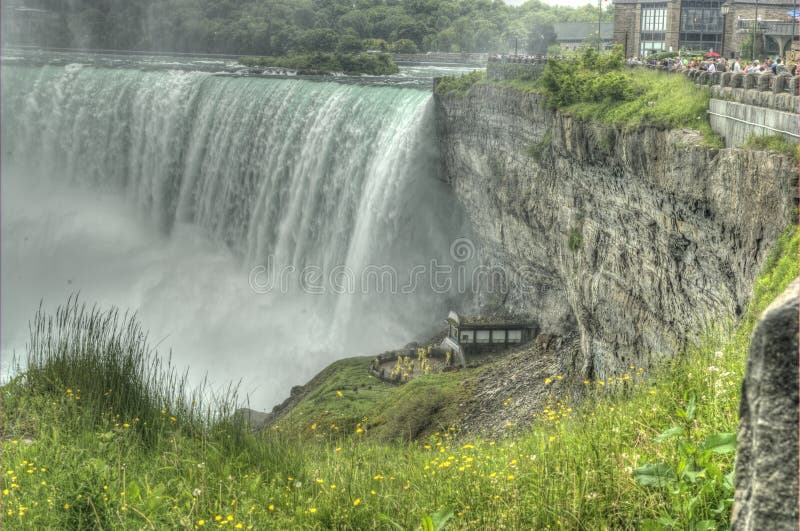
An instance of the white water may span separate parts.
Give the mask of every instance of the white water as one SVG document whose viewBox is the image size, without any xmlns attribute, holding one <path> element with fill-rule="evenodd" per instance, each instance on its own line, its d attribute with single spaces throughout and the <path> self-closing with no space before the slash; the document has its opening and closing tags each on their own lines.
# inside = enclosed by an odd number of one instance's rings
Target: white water
<svg viewBox="0 0 800 531">
<path fill-rule="evenodd" d="M 285 292 L 254 293 L 249 282 L 253 265 L 318 267 L 325 273 L 343 264 L 357 273 L 369 264 L 394 266 L 401 274 L 434 258 L 447 263 L 452 239 L 466 235 L 463 218 L 445 184 L 436 179 L 437 162 L 428 93 L 417 90 L 307 81 L 220 77 L 205 73 L 80 67 L 33 67 L 5 65 L 2 72 L 2 352 L 6 370 L 12 351 L 23 353 L 28 322 L 41 299 L 51 309 L 79 290 L 82 301 L 136 309 L 162 354 L 171 350 L 177 367 L 188 367 L 195 382 L 207 373 L 215 385 L 242 379 L 241 391 L 249 394 L 252 407 L 267 409 L 334 359 L 398 346 L 430 330 L 446 313 L 452 298 L 422 285 L 409 295 L 367 294 L 306 294 L 294 280 Z"/>
</svg>

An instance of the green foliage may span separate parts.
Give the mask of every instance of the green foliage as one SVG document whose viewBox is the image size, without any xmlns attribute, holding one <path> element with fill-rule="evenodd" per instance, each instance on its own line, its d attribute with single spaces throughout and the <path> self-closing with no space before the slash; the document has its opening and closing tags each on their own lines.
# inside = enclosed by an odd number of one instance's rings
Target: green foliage
<svg viewBox="0 0 800 531">
<path fill-rule="evenodd" d="M 685 77 L 641 69 L 630 71 L 623 70 L 622 59 L 618 49 L 608 54 L 598 54 L 590 49 L 585 49 L 579 58 L 548 62 L 539 85 L 550 106 L 575 115 L 586 120 L 595 120 L 617 126 L 631 128 L 647 125 L 667 129 L 687 128 L 697 130 L 703 135 L 704 143 L 711 147 L 724 147 L 721 139 L 711 130 L 707 114 L 710 91 L 706 88 L 698 87 Z"/>
<path fill-rule="evenodd" d="M 785 137 L 779 134 L 769 135 L 758 135 L 751 133 L 742 147 L 748 149 L 759 151 L 769 151 L 787 155 L 791 157 L 796 161 L 798 160 L 798 149 L 800 148 L 797 143 L 793 143 L 786 140 Z"/>
<path fill-rule="evenodd" d="M 395 53 L 402 54 L 413 54 L 418 52 L 418 48 L 416 43 L 409 39 L 401 39 L 391 44 L 391 51 Z"/>
<path fill-rule="evenodd" d="M 283 57 L 242 57 L 239 61 L 242 65 L 257 67 L 276 67 L 285 68 L 308 72 L 323 73 L 341 72 L 352 74 L 385 75 L 393 74 L 398 72 L 398 68 L 389 55 L 384 53 L 337 53 L 333 54 L 327 53 L 311 53 L 313 54 L 294 55 Z"/>
<path fill-rule="evenodd" d="M 451 95 L 462 96 L 468 94 L 474 85 L 485 80 L 486 75 L 485 71 L 476 70 L 461 76 L 446 76 L 441 78 L 435 92 L 438 95 Z"/>
<path fill-rule="evenodd" d="M 142 0 L 110 3 L 106 0 L 27 0 L 26 7 L 46 9 L 54 13 L 43 21 L 47 26 L 40 36 L 21 32 L 22 24 L 4 25 L 5 34 L 14 43 L 104 49 L 122 49 L 276 56 L 311 52 L 358 51 L 350 37 L 365 40 L 365 49 L 387 51 L 387 46 L 371 46 L 368 41 L 403 42 L 402 50 L 413 49 L 407 42 L 424 51 L 465 52 L 511 52 L 517 42 L 524 49 L 531 28 L 559 22 L 581 22 L 613 19 L 612 10 L 598 11 L 597 7 L 566 8 L 532 1 L 516 8 L 501 2 L 446 0 L 418 0 L 403 2 L 325 0 Z"/>
<path fill-rule="evenodd" d="M 573 252 L 579 251 L 583 243 L 583 238 L 582 231 L 580 227 L 574 227 L 570 229 L 568 236 L 568 248 Z"/>
<path fill-rule="evenodd" d="M 635 94 L 635 87 L 631 73 L 623 71 L 624 61 L 621 48 L 617 47 L 611 52 L 599 54 L 589 47 L 583 49 L 580 56 L 568 59 L 549 59 L 543 73 L 541 85 L 548 98 L 548 103 L 556 109 L 581 102 L 597 102 L 615 103 L 632 100 Z"/>
<path fill-rule="evenodd" d="M 540 140 L 531 145 L 528 149 L 528 155 L 536 161 L 539 162 L 543 159 L 545 155 L 552 145 L 552 130 L 548 129 L 544 134 Z"/>
</svg>

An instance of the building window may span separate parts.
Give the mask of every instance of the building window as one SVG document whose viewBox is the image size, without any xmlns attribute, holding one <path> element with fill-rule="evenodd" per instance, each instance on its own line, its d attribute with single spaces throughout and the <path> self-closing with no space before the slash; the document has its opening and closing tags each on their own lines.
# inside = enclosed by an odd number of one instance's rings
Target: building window
<svg viewBox="0 0 800 531">
<path fill-rule="evenodd" d="M 479 330 L 475 331 L 476 343 L 489 343 L 490 341 L 490 330 Z"/>
<path fill-rule="evenodd" d="M 495 343 L 505 343 L 506 339 L 506 331 L 504 330 L 493 330 L 492 333 L 492 342 Z"/>
<path fill-rule="evenodd" d="M 460 342 L 466 344 L 473 343 L 474 341 L 474 331 L 470 330 L 464 330 L 460 332 L 460 336 L 461 336 Z"/>
<path fill-rule="evenodd" d="M 511 343 L 521 343 L 522 339 L 522 331 L 520 330 L 509 330 L 508 333 L 508 342 Z"/>
<path fill-rule="evenodd" d="M 680 48 L 699 51 L 720 50 L 723 29 L 721 11 L 720 7 L 722 2 L 718 0 L 684 0 L 681 5 L 680 36 L 679 34 Z"/>
<path fill-rule="evenodd" d="M 666 14 L 667 14 L 666 3 L 656 3 L 652 4 L 643 4 L 641 14 L 640 41 L 640 55 L 645 55 L 666 49 L 665 48 Z"/>
</svg>

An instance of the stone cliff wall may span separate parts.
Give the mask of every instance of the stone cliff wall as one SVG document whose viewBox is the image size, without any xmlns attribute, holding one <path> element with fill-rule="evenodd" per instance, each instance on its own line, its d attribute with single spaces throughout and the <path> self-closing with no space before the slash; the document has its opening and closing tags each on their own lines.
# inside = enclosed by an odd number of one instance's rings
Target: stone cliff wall
<svg viewBox="0 0 800 531">
<path fill-rule="evenodd" d="M 480 253 L 486 263 L 503 267 L 514 281 L 507 293 L 483 293 L 482 304 L 509 307 L 538 321 L 544 333 L 580 333 L 581 350 L 572 366 L 584 374 L 603 378 L 633 364 L 648 363 L 650 356 L 674 352 L 710 321 L 739 315 L 746 305 L 755 277 L 773 242 L 790 222 L 795 202 L 796 171 L 792 160 L 771 153 L 702 147 L 697 134 L 690 131 L 663 131 L 652 128 L 625 131 L 599 124 L 590 124 L 546 109 L 542 97 L 492 85 L 478 85 L 466 96 L 436 96 L 437 127 L 447 178 L 465 206 L 482 241 Z"/>
</svg>

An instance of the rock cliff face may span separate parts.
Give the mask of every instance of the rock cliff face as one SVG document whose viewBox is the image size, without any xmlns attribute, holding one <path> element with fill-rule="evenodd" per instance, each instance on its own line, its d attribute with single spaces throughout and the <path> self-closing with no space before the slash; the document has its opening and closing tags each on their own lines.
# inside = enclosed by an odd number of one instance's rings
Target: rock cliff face
<svg viewBox="0 0 800 531">
<path fill-rule="evenodd" d="M 528 314 L 539 323 L 544 333 L 563 335 L 579 332 L 581 349 L 571 366 L 582 374 L 603 378 L 633 364 L 646 364 L 653 355 L 674 352 L 710 321 L 739 315 L 746 305 L 755 277 L 773 242 L 789 224 L 795 203 L 796 171 L 791 159 L 764 152 L 703 148 L 696 133 L 689 131 L 662 131 L 651 127 L 630 131 L 579 121 L 567 115 L 547 110 L 542 97 L 499 86 L 477 85 L 467 96 L 436 96 L 438 136 L 448 180 L 467 209 L 481 241 L 480 254 L 485 263 L 503 268 L 511 282 L 509 290 L 482 293 L 482 304 L 502 306 Z"/>
<path fill-rule="evenodd" d="M 780 297 L 769 306 L 762 316 L 752 337 L 742 393 L 735 479 L 735 494 L 731 529 L 737 531 L 776 530 L 798 530 L 798 296 L 800 292 L 800 280 L 795 279 Z"/>
</svg>

